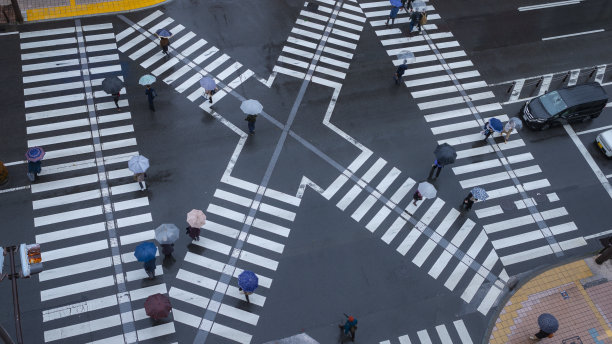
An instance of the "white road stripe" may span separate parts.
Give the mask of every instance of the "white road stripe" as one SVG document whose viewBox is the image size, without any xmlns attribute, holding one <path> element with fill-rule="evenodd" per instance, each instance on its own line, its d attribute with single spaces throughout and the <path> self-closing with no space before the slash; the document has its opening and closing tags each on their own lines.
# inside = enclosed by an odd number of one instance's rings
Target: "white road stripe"
<svg viewBox="0 0 612 344">
<path fill-rule="evenodd" d="M 102 40 L 109 40 L 109 39 L 113 40 L 115 39 L 115 35 L 112 33 L 103 33 L 105 34 L 87 35 L 85 36 L 85 40 L 86 42 L 90 42 Z"/>
<path fill-rule="evenodd" d="M 126 217 L 125 217 L 117 219 L 116 218 L 117 228 L 122 228 L 134 225 L 150 222 L 152 221 L 152 218 L 150 213 L 145 213 L 147 214 L 143 214 Z"/>
<path fill-rule="evenodd" d="M 139 341 L 145 341 L 149 339 L 154 338 L 165 336 L 176 332 L 175 331 L 174 322 L 169 322 L 167 323 L 149 327 L 146 327 L 141 329 L 137 329 L 136 334 Z M 106 340 L 99 344 L 106 344 L 107 342 Z"/>
<path fill-rule="evenodd" d="M 371 232 L 373 232 L 378 228 L 391 212 L 391 209 L 385 206 L 383 206 L 374 217 L 370 220 L 366 226 L 367 229 Z"/>
<path fill-rule="evenodd" d="M 328 46 L 325 46 L 322 51 L 324 52 L 322 53 L 326 53 L 338 56 L 349 60 L 353 58 L 353 54 L 342 50 L 333 48 Z"/>
<path fill-rule="evenodd" d="M 276 271 L 278 266 L 278 262 L 274 260 L 256 254 L 245 250 L 241 250 L 240 253 L 239 259 L 271 270 Z"/>
<path fill-rule="evenodd" d="M 412 261 L 416 266 L 421 267 L 422 265 L 429 256 L 433 250 L 437 247 L 437 243 L 435 241 L 428 239 L 426 242 L 415 256 Z"/>
<path fill-rule="evenodd" d="M 288 236 L 290 232 L 290 229 L 270 222 L 260 219 L 257 218 L 253 221 L 252 226 L 269 232 L 278 235 L 285 237 L 289 237 Z"/>
<path fill-rule="evenodd" d="M 43 30 L 24 32 L 19 33 L 20 37 L 20 39 L 25 39 L 29 38 L 49 36 L 66 34 L 75 32 L 75 27 L 67 27 L 65 28 L 47 29 Z"/>
<path fill-rule="evenodd" d="M 355 221 L 359 222 L 371 208 L 373 206 L 377 203 L 377 199 L 374 195 L 369 195 L 352 214 L 351 216 Z"/>
<path fill-rule="evenodd" d="M 495 240 L 491 242 L 494 248 L 498 250 L 516 245 L 518 245 L 535 240 L 544 239 L 544 235 L 542 233 L 540 229 L 536 230 L 503 238 L 501 239 Z"/>
<path fill-rule="evenodd" d="M 438 278 L 440 274 L 448 264 L 452 256 L 449 252 L 445 250 L 446 251 L 442 251 L 440 255 L 434 264 L 430 269 L 428 272 L 429 275 L 435 279 L 437 279 Z"/>
<path fill-rule="evenodd" d="M 252 335 L 223 325 L 216 321 L 213 323 L 207 319 L 203 319 L 202 322 L 201 328 L 210 324 L 210 333 L 223 337 L 242 344 L 246 344 L 251 343 Z"/>
<path fill-rule="evenodd" d="M 231 246 L 203 237 L 199 237 L 201 238 L 198 240 L 193 241 L 193 245 L 194 244 L 201 247 L 227 255 L 229 254 L 232 248 Z"/>
<path fill-rule="evenodd" d="M 111 257 L 105 257 L 103 258 L 97 259 L 69 265 L 65 265 L 57 268 L 50 269 L 46 269 L 39 273 L 39 282 L 48 281 L 54 279 L 70 276 L 86 272 L 92 271 L 109 267 L 112 265 Z"/>
<path fill-rule="evenodd" d="M 422 330 L 417 332 L 417 335 L 421 343 L 422 344 L 432 344 L 431 340 L 426 330 Z"/>
<path fill-rule="evenodd" d="M 69 48 L 65 49 L 49 50 L 44 51 L 29 53 L 21 54 L 21 60 L 23 61 L 36 59 L 56 57 L 60 56 L 71 55 L 75 55 L 78 53 L 77 48 Z"/>
<path fill-rule="evenodd" d="M 100 189 L 95 189 L 97 190 L 93 190 L 64 195 L 55 197 L 42 199 L 33 201 L 32 204 L 34 210 L 39 209 L 79 202 L 99 198 L 101 197 L 101 193 Z"/>
<path fill-rule="evenodd" d="M 110 44 L 92 45 L 86 46 L 86 52 L 90 53 L 108 50 L 116 51 L 117 47 L 116 43 L 108 43 Z"/>
<path fill-rule="evenodd" d="M 74 283 L 50 289 L 41 290 L 41 300 L 42 302 L 58 298 L 81 293 L 88 291 L 102 288 L 115 285 L 114 276 L 106 276 L 100 278 L 79 282 Z"/>
<path fill-rule="evenodd" d="M 257 246 L 282 254 L 284 249 L 284 245 L 271 240 L 266 239 L 255 235 L 251 233 L 247 237 L 246 242 L 253 245 Z M 228 253 L 229 255 L 229 250 Z"/>
<path fill-rule="evenodd" d="M 453 342 L 446 328 L 446 326 L 442 325 L 438 325 L 437 327 L 436 325 L 436 330 L 440 339 L 442 343 L 443 344 L 453 344 Z"/>
<path fill-rule="evenodd" d="M 98 183 L 98 174 L 90 174 L 82 176 L 63 179 L 55 181 L 33 184 L 32 187 L 32 193 L 42 192 L 64 188 L 72 187 L 92 183 Z"/>
<path fill-rule="evenodd" d="M 542 38 L 542 41 L 557 39 L 571 37 L 582 35 L 590 34 L 595 33 L 603 32 L 606 30 L 602 29 L 597 29 L 599 30 L 594 30 L 576 33 L 569 34 L 557 36 L 549 37 Z"/>
<path fill-rule="evenodd" d="M 466 303 L 470 303 L 478 290 L 486 278 L 480 275 L 481 274 L 476 273 L 463 292 L 461 296 L 461 297 Z"/>
<path fill-rule="evenodd" d="M 135 60 L 139 59 L 141 57 L 145 54 L 157 47 L 157 45 L 151 42 L 147 42 L 144 46 L 137 50 L 133 53 L 129 55 L 130 59 Z"/>
<path fill-rule="evenodd" d="M 453 322 L 453 323 L 457 332 L 459 335 L 462 344 L 473 344 L 468 331 L 463 321 L 461 320 L 457 320 Z"/>
<path fill-rule="evenodd" d="M 213 222 L 207 219 L 206 223 L 203 228 L 212 232 L 214 232 L 234 239 L 238 237 L 240 231 L 230 227 Z"/>
<path fill-rule="evenodd" d="M 381 238 L 382 241 L 388 244 L 394 239 L 399 232 L 405 225 L 408 222 L 401 217 L 398 217 L 394 222 L 388 229 Z"/>
<path fill-rule="evenodd" d="M 81 80 L 76 82 L 74 82 L 59 84 L 47 85 L 38 87 L 28 88 L 24 88 L 24 96 L 46 93 L 55 92 L 74 89 L 84 88 L 84 84 Z"/>
<path fill-rule="evenodd" d="M 121 325 L 121 316 L 117 314 L 107 317 L 88 321 L 50 330 L 44 331 L 44 338 L 45 342 L 49 342 L 59 340 L 64 340 L 71 337 L 105 329 L 116 326 Z"/>
<path fill-rule="evenodd" d="M 548 255 L 553 253 L 552 248 L 548 245 L 543 246 L 528 250 L 519 252 L 505 256 L 499 258 L 505 267 L 506 266 L 514 264 L 528 260 L 531 260 L 543 256 Z"/>
<path fill-rule="evenodd" d="M 80 64 L 78 59 L 71 59 L 67 60 L 63 60 L 48 62 L 44 62 L 32 64 L 22 64 L 22 72 L 27 72 L 41 70 L 45 69 L 60 68 L 68 67 L 72 66 L 76 66 Z"/>
<path fill-rule="evenodd" d="M 401 244 L 396 249 L 400 254 L 405 255 L 410 249 L 416 241 L 420 235 L 424 227 L 428 226 L 435 217 L 439 212 L 443 206 L 445 202 L 439 198 L 436 198 L 432 205 L 428 209 L 424 215 L 422 216 L 420 221 L 411 231 Z"/>
<path fill-rule="evenodd" d="M 34 223 L 35 227 L 37 227 L 56 223 L 94 216 L 102 214 L 102 206 L 95 206 L 93 207 L 85 208 L 76 210 L 58 213 L 53 214 L 34 218 Z"/>
<path fill-rule="evenodd" d="M 566 1 L 563 1 L 546 3 L 542 4 L 526 6 L 519 7 L 517 11 L 526 11 L 543 9 L 560 6 L 579 4 L 583 0 L 570 0 Z"/>
<path fill-rule="evenodd" d="M 61 248 L 54 250 L 48 251 L 50 250 L 43 251 L 41 254 L 43 261 L 50 261 L 58 259 L 62 259 L 97 251 L 104 250 L 108 248 L 108 240 L 104 239 L 106 240 L 101 240 L 78 245 L 73 245 L 68 248 Z"/>
<path fill-rule="evenodd" d="M 147 25 L 164 13 L 159 10 L 156 10 L 156 11 L 152 13 L 143 19 L 136 24 L 142 27 L 143 27 Z"/>
<path fill-rule="evenodd" d="M 438 83 L 442 82 L 451 81 L 451 78 L 447 75 L 442 75 L 440 76 L 432 77 L 420 79 L 406 81 L 405 83 L 407 87 L 421 86 L 424 85 Z M 481 75 L 476 71 L 468 71 L 470 72 L 455 73 L 454 75 L 456 79 L 473 78 Z"/>
<path fill-rule="evenodd" d="M 142 280 L 148 277 L 147 273 L 144 269 L 140 268 L 139 269 L 125 272 L 125 279 L 129 282 L 133 281 Z M 157 265 L 155 271 L 155 275 L 159 277 L 159 276 L 163 276 L 163 269 L 161 265 Z"/>
<path fill-rule="evenodd" d="M 144 41 L 145 41 L 146 37 L 143 35 L 138 34 L 138 35 L 123 45 L 118 47 L 118 50 L 125 53 L 128 50 L 134 47 L 138 44 Z"/>
<path fill-rule="evenodd" d="M 68 38 L 57 38 L 52 40 L 38 41 L 25 43 L 21 43 L 20 46 L 22 50 L 37 48 L 47 47 L 52 46 L 56 46 L 68 44 L 76 44 L 77 42 L 76 38 L 72 37 Z"/>
<path fill-rule="evenodd" d="M 81 77 L 81 70 L 73 70 L 71 71 L 67 71 L 55 73 L 39 74 L 31 76 L 27 76 L 23 77 L 23 83 L 31 83 L 52 80 L 64 80 L 68 78 L 77 77 Z"/>
<path fill-rule="evenodd" d="M 41 106 L 58 104 L 61 103 L 81 101 L 85 99 L 85 93 L 77 93 L 79 94 L 74 94 L 45 98 L 30 100 L 26 100 L 24 104 L 26 108 Z"/>
<path fill-rule="evenodd" d="M 42 314 L 43 316 L 43 322 L 59 319 L 70 316 L 77 315 L 102 309 L 109 307 L 116 306 L 118 302 L 116 295 L 111 295 L 102 297 L 64 306 L 51 309 L 43 310 Z"/>
<path fill-rule="evenodd" d="M 501 293 L 501 289 L 498 289 L 496 286 L 492 285 L 490 289 L 485 296 L 483 300 L 477 309 L 481 313 L 486 316 L 498 297 Z"/>
<path fill-rule="evenodd" d="M 315 68 L 315 72 L 323 73 L 340 79 L 344 79 L 346 75 L 346 73 L 339 72 L 322 66 L 321 65 L 317 65 Z"/>
<path fill-rule="evenodd" d="M 337 205 L 337 207 L 343 211 L 345 210 L 359 194 L 362 190 L 362 188 L 358 185 L 354 185 L 344 196 L 336 205 Z"/>
<path fill-rule="evenodd" d="M 502 165 L 499 159 L 492 159 L 484 161 L 481 162 L 473 163 L 452 168 L 455 175 L 457 175 L 474 172 L 484 170 L 491 168 L 499 167 Z"/>
<path fill-rule="evenodd" d="M 104 222 L 100 222 L 82 226 L 70 228 L 42 234 L 35 235 L 35 242 L 41 244 L 62 240 L 95 233 L 105 231 L 106 227 Z"/>
</svg>

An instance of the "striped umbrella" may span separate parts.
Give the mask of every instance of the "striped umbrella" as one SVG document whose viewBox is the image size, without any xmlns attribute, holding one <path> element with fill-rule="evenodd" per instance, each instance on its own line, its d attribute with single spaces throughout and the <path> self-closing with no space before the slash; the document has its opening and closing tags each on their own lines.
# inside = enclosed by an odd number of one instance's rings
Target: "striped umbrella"
<svg viewBox="0 0 612 344">
<path fill-rule="evenodd" d="M 36 162 L 42 160 L 45 155 L 45 151 L 40 147 L 32 147 L 27 150 L 25 155 L 27 160 L 32 162 Z"/>
</svg>

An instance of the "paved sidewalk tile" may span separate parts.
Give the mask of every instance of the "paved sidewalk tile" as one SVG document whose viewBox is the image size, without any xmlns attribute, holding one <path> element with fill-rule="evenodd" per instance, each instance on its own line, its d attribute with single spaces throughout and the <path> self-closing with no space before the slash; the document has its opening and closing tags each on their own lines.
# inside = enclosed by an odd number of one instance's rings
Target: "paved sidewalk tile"
<svg viewBox="0 0 612 344">
<path fill-rule="evenodd" d="M 539 331 L 537 320 L 538 316 L 543 313 L 549 313 L 555 316 L 559 322 L 559 329 L 552 338 L 542 339 L 542 343 L 578 344 L 585 343 L 607 344 L 612 343 L 612 299 L 609 294 L 612 287 L 612 262 L 609 261 L 600 266 L 594 263 L 594 258 L 590 257 L 546 271 L 532 279 L 520 288 L 508 301 L 501 312 L 492 331 L 490 342 L 494 344 L 511 343 L 529 343 L 529 337 Z"/>
</svg>

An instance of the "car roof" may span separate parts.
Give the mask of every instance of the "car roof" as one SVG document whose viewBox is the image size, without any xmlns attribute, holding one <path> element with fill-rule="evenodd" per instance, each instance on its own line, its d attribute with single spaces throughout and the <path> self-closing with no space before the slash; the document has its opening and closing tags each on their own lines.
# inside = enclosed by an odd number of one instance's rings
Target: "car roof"
<svg viewBox="0 0 612 344">
<path fill-rule="evenodd" d="M 580 104 L 598 101 L 607 101 L 608 97 L 603 87 L 599 83 L 593 82 L 572 86 L 558 90 L 558 92 L 569 107 L 571 107 Z"/>
</svg>

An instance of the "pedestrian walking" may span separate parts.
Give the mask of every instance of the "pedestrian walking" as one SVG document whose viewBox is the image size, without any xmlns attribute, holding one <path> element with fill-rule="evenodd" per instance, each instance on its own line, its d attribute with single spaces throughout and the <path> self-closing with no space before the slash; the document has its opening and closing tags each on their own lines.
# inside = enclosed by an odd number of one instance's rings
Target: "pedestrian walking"
<svg viewBox="0 0 612 344">
<path fill-rule="evenodd" d="M 150 86 L 152 85 L 146 85 L 145 95 L 146 94 L 148 98 L 149 107 L 151 111 L 155 112 L 154 101 L 154 99 L 157 95 L 156 91 Z"/>
<path fill-rule="evenodd" d="M 408 35 L 412 37 L 412 32 L 415 26 L 417 26 L 419 34 L 421 33 L 421 23 L 425 12 L 413 11 L 410 16 L 410 21 Z"/>
<path fill-rule="evenodd" d="M 528 338 L 533 342 L 538 342 L 545 338 L 552 338 L 554 334 L 558 329 L 559 325 L 558 321 L 552 314 L 546 313 L 542 313 L 538 318 L 539 332 L 534 335 Z"/>
<path fill-rule="evenodd" d="M 508 121 L 504 126 L 504 127 L 501 133 L 503 135 L 505 135 L 504 140 L 506 144 L 511 134 L 515 127 L 514 122 L 510 121 Z"/>
<path fill-rule="evenodd" d="M 391 25 L 393 25 L 396 17 L 399 12 L 400 9 L 404 9 L 403 5 L 401 1 L 391 1 L 392 5 L 389 16 L 385 24 L 387 26 L 389 26 L 389 20 L 391 20 Z"/>
<path fill-rule="evenodd" d="M 351 339 L 354 343 L 355 338 L 355 334 L 357 327 L 357 323 L 358 323 L 357 319 L 352 316 L 348 316 L 345 313 L 345 316 L 347 316 L 347 320 L 344 324 L 339 324 L 339 327 L 342 332 L 345 336 L 350 334 Z"/>
<path fill-rule="evenodd" d="M 134 176 L 134 180 L 138 182 L 141 191 L 145 190 L 147 186 L 146 183 L 145 179 L 146 177 L 146 173 L 142 172 L 144 173 L 135 173 Z"/>
<path fill-rule="evenodd" d="M 168 55 L 168 51 L 169 45 L 170 44 L 169 39 L 165 37 L 161 37 L 160 42 L 160 46 L 162 50 L 162 54 L 163 53 L 167 55 Z"/>
<path fill-rule="evenodd" d="M 406 12 L 412 12 L 413 8 L 412 9 L 412 4 L 414 0 L 401 0 L 402 4 L 402 6 Z"/>
<path fill-rule="evenodd" d="M 213 103 L 213 95 L 218 91 L 218 87 L 213 88 L 215 89 L 209 90 L 205 90 L 205 94 L 204 95 L 205 99 L 208 99 L 211 104 Z"/>
<path fill-rule="evenodd" d="M 38 175 L 41 171 L 41 167 L 42 163 L 41 160 L 33 162 L 34 161 L 28 161 L 28 178 L 29 178 L 31 182 L 33 182 L 37 179 Z"/>
<path fill-rule="evenodd" d="M 250 114 L 246 116 L 245 121 L 247 121 L 249 132 L 250 135 L 254 135 L 255 133 L 255 124 L 257 116 L 258 115 L 252 114 Z"/>
<path fill-rule="evenodd" d="M 443 164 L 442 164 L 436 159 L 432 165 L 430 172 L 429 171 L 428 179 L 432 179 L 434 172 L 437 169 L 435 177 L 436 178 L 438 177 L 440 173 L 442 168 L 443 168 Z"/>
<path fill-rule="evenodd" d="M 480 133 L 484 135 L 484 137 L 483 141 L 486 142 L 488 138 L 493 132 L 493 128 L 490 125 L 488 120 L 484 125 L 483 127 L 483 131 Z"/>
<path fill-rule="evenodd" d="M 464 199 L 463 203 L 462 204 L 462 209 L 464 206 L 466 210 L 469 211 L 474 203 L 477 200 L 473 195 L 471 191 Z"/>
<path fill-rule="evenodd" d="M 245 295 L 246 300 L 249 305 L 250 303 L 249 295 L 253 294 L 253 292 L 247 292 L 245 291 L 240 287 L 238 288 L 240 293 Z"/>
<path fill-rule="evenodd" d="M 159 245 L 163 248 L 161 250 L 165 257 L 167 257 L 171 256 L 174 250 L 174 244 L 172 243 L 170 244 L 161 244 Z"/>
<path fill-rule="evenodd" d="M 200 241 L 199 240 L 199 236 L 201 231 L 200 228 L 190 226 L 186 228 L 186 234 L 190 236 L 192 240 Z"/>
<path fill-rule="evenodd" d="M 413 204 L 416 206 L 417 201 L 419 201 L 423 199 L 423 197 L 421 193 L 417 190 L 413 195 Z"/>
<path fill-rule="evenodd" d="M 404 59 L 402 64 L 398 66 L 396 71 L 394 75 L 394 79 L 396 84 L 399 85 L 402 80 L 404 73 L 407 69 L 408 68 L 406 59 Z"/>
<path fill-rule="evenodd" d="M 154 258 L 144 262 L 144 268 L 148 276 L 148 280 L 149 278 L 151 280 L 155 278 L 155 268 L 156 270 L 155 258 Z"/>
<path fill-rule="evenodd" d="M 119 103 L 120 92 L 119 92 L 112 94 L 113 100 L 115 104 L 118 111 L 120 111 L 120 108 L 118 103 Z"/>
</svg>

